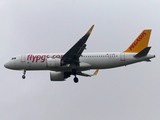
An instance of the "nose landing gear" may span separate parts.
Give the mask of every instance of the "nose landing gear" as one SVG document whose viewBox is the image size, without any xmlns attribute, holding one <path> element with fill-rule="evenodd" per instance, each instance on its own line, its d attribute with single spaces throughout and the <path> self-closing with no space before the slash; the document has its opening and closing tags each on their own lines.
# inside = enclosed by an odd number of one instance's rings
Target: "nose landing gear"
<svg viewBox="0 0 160 120">
<path fill-rule="evenodd" d="M 22 77 L 24 80 L 26 77 L 25 78 L 26 70 L 24 70 Z"/>
</svg>

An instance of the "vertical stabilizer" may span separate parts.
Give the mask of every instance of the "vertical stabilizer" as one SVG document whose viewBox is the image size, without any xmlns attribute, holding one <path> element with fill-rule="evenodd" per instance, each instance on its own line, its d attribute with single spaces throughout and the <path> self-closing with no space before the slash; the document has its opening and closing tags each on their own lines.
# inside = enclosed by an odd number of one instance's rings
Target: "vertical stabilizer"
<svg viewBox="0 0 160 120">
<path fill-rule="evenodd" d="M 128 48 L 128 49 L 123 52 L 129 52 L 138 53 L 147 47 L 148 47 L 149 39 L 150 39 L 151 29 L 145 29 L 147 30 L 143 30 L 142 32 L 135 40 Z"/>
</svg>

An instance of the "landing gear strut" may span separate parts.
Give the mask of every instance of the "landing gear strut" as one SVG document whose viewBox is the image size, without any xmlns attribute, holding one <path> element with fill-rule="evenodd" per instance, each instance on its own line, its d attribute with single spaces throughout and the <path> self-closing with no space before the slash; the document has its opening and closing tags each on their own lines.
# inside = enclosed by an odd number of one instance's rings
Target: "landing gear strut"
<svg viewBox="0 0 160 120">
<path fill-rule="evenodd" d="M 24 70 L 22 77 L 24 80 L 26 77 L 25 78 L 26 70 Z"/>
</svg>

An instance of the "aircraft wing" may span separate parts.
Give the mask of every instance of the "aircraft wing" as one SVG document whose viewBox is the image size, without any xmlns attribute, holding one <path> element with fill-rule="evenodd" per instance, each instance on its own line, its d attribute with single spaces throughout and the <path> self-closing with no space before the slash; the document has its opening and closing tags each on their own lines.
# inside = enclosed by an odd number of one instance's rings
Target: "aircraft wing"
<svg viewBox="0 0 160 120">
<path fill-rule="evenodd" d="M 71 65 L 75 65 L 79 66 L 79 58 L 86 47 L 86 44 L 85 44 L 91 33 L 94 26 L 93 24 L 92 26 L 89 30 L 76 44 L 69 50 L 63 55 L 62 60 L 62 65 L 70 64 Z"/>
</svg>

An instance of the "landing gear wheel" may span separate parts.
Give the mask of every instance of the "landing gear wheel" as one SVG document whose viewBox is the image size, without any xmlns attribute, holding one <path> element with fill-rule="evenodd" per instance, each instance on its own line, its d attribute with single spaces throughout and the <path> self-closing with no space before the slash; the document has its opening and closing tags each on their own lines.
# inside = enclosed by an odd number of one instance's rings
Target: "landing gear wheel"
<svg viewBox="0 0 160 120">
<path fill-rule="evenodd" d="M 22 75 L 22 78 L 25 79 L 25 75 Z"/>
<path fill-rule="evenodd" d="M 75 83 L 79 83 L 77 82 L 79 81 L 77 77 L 75 77 L 74 80 Z"/>
</svg>

